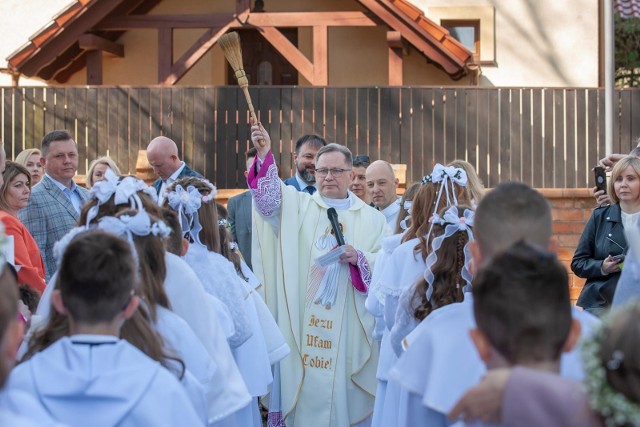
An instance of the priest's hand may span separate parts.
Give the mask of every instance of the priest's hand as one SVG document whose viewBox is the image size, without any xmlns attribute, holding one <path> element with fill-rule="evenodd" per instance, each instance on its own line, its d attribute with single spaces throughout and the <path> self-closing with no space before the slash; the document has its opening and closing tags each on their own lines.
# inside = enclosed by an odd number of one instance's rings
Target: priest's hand
<svg viewBox="0 0 640 427">
<path fill-rule="evenodd" d="M 253 123 L 251 127 L 251 139 L 254 145 L 257 150 L 258 156 L 263 162 L 271 148 L 271 143 L 270 136 L 261 124 L 262 123 Z M 259 141 L 264 140 L 264 147 L 260 146 Z"/>
<path fill-rule="evenodd" d="M 356 265 L 358 260 L 358 256 L 357 252 L 353 246 L 349 245 L 344 245 L 345 251 L 341 256 L 340 254 L 340 263 L 349 263 L 353 265 Z"/>
</svg>

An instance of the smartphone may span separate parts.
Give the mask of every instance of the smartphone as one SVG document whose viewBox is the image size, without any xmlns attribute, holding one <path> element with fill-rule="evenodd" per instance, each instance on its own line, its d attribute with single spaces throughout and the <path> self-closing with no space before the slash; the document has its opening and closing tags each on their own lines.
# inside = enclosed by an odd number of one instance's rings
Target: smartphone
<svg viewBox="0 0 640 427">
<path fill-rule="evenodd" d="M 610 258 L 614 261 L 619 261 L 617 260 L 624 261 L 625 257 L 625 254 L 621 254 L 613 256 Z"/>
<path fill-rule="evenodd" d="M 594 170 L 594 174 L 597 190 L 601 190 L 605 192 L 606 194 L 607 189 L 606 178 L 606 174 L 604 168 L 601 166 L 597 166 L 592 170 Z"/>
</svg>

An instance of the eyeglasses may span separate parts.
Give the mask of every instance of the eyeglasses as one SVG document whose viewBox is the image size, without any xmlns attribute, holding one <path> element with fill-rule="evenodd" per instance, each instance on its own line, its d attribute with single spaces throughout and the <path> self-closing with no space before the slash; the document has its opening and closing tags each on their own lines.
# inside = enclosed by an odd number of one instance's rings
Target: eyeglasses
<svg viewBox="0 0 640 427">
<path fill-rule="evenodd" d="M 353 165 L 356 166 L 368 166 L 370 163 L 370 157 L 367 155 L 356 155 L 353 159 Z"/>
<path fill-rule="evenodd" d="M 320 177 L 325 177 L 330 173 L 334 178 L 338 178 L 342 176 L 345 172 L 349 171 L 352 169 L 331 168 L 332 169 L 322 168 L 321 169 L 317 169 L 315 170 L 315 174 Z"/>
</svg>

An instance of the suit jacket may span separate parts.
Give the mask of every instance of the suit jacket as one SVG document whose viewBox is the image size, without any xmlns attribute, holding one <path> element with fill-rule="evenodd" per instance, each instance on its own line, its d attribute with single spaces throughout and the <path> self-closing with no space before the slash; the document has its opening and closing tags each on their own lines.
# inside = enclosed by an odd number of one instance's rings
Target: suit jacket
<svg viewBox="0 0 640 427">
<path fill-rule="evenodd" d="M 28 205 L 18 213 L 19 218 L 29 231 L 37 243 L 45 265 L 47 283 L 57 268 L 56 261 L 53 255 L 53 246 L 59 240 L 72 228 L 77 225 L 79 215 L 74 208 L 72 204 L 62 191 L 46 174 L 41 181 L 32 190 Z M 84 188 L 78 186 L 78 191 L 83 202 L 89 198 L 89 192 Z"/>
<path fill-rule="evenodd" d="M 201 174 L 193 170 L 185 163 L 184 167 L 178 176 L 177 179 L 184 177 L 192 177 L 205 178 Z M 157 194 L 159 195 L 162 185 L 162 178 L 158 178 L 152 185 L 156 191 Z"/>
<path fill-rule="evenodd" d="M 246 191 L 238 195 L 231 197 L 228 201 L 227 207 L 228 211 L 230 228 L 235 242 L 237 243 L 240 251 L 248 266 L 252 268 L 251 260 L 252 218 L 252 199 L 250 191 Z"/>
<path fill-rule="evenodd" d="M 613 256 L 623 253 L 627 246 L 619 204 L 606 205 L 595 209 L 586 225 L 575 252 L 571 264 L 571 269 L 578 277 L 587 279 L 578 299 L 577 305 L 586 309 L 601 308 L 606 308 L 611 305 L 614 293 L 620 276 L 620 272 L 607 275 L 603 275 L 601 271 L 602 262 L 609 255 Z"/>
<path fill-rule="evenodd" d="M 294 187 L 299 191 L 303 191 L 303 189 L 301 189 L 295 176 L 295 175 L 283 181 L 285 185 L 289 185 Z"/>
</svg>

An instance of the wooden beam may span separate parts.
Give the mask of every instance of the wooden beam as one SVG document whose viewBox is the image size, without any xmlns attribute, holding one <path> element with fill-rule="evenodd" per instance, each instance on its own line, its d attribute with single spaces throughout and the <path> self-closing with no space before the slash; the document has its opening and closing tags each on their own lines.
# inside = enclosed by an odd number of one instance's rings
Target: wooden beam
<svg viewBox="0 0 640 427">
<path fill-rule="evenodd" d="M 158 83 L 161 84 L 170 75 L 173 62 L 173 29 L 169 28 L 160 28 L 158 31 Z"/>
<path fill-rule="evenodd" d="M 162 81 L 159 83 L 166 85 L 173 85 L 179 81 L 184 75 L 190 69 L 209 51 L 222 35 L 226 33 L 231 24 L 232 23 L 228 23 L 227 26 L 220 28 L 214 28 L 206 31 L 172 66 L 169 75 Z"/>
<path fill-rule="evenodd" d="M 328 85 L 328 26 L 313 26 L 313 59 L 314 63 L 313 67 L 314 73 L 314 77 L 313 84 L 316 86 L 324 86 Z"/>
<path fill-rule="evenodd" d="M 310 82 L 315 85 L 314 72 L 314 65 L 299 51 L 297 47 L 290 42 L 282 33 L 275 28 L 269 27 L 259 28 L 259 31 L 272 46 L 286 59 Z"/>
<path fill-rule="evenodd" d="M 65 51 L 71 46 L 76 43 L 81 36 L 86 33 L 87 29 L 95 26 L 101 20 L 126 0 L 112 0 L 108 1 L 93 1 L 90 6 L 87 6 L 86 10 L 82 15 L 82 19 L 73 20 L 66 25 L 63 32 L 52 38 L 45 44 L 46 48 L 41 49 L 39 53 L 31 59 L 20 65 L 20 72 L 30 76 L 36 75 L 40 69 L 53 62 L 60 53 Z"/>
<path fill-rule="evenodd" d="M 390 27 L 401 32 L 402 36 L 428 58 L 439 65 L 446 72 L 450 74 L 455 74 L 464 69 L 464 64 L 457 58 L 453 55 L 446 52 L 439 41 L 426 31 L 422 29 L 414 22 L 401 18 L 389 9 L 394 6 L 389 5 L 385 7 L 389 2 L 388 0 L 358 0 L 358 2 L 367 8 L 382 20 Z"/>
<path fill-rule="evenodd" d="M 103 85 L 103 56 L 101 50 L 91 50 L 86 53 L 86 85 Z"/>
<path fill-rule="evenodd" d="M 248 26 L 265 27 L 293 27 L 323 25 L 330 26 L 378 26 L 370 14 L 363 12 L 266 12 L 262 13 L 248 13 L 244 16 L 238 16 L 233 25 L 234 29 Z M 231 13 L 219 13 L 215 14 L 136 15 L 107 17 L 93 29 L 100 30 L 125 30 L 135 28 L 207 28 L 220 27 L 235 19 Z"/>
<path fill-rule="evenodd" d="M 80 48 L 89 51 L 94 51 L 96 50 L 103 51 L 117 57 L 124 57 L 124 46 L 107 39 L 94 34 L 84 34 L 78 40 Z"/>
</svg>

